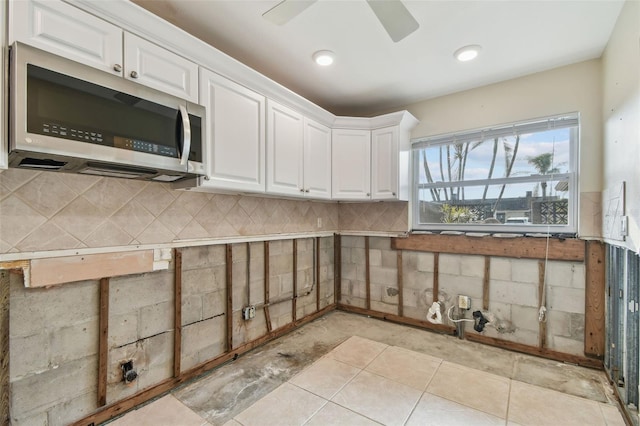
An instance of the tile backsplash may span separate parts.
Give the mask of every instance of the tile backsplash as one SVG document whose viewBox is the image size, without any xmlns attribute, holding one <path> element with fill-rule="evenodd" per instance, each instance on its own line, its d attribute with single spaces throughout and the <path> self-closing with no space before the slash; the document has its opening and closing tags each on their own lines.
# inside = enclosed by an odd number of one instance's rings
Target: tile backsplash
<svg viewBox="0 0 640 426">
<path fill-rule="evenodd" d="M 246 196 L 202 193 L 172 190 L 168 184 L 91 176 L 9 169 L 0 172 L 0 253 L 6 253 L 167 243 L 178 240 L 201 239 L 221 237 L 345 230 L 368 231 L 407 231 L 407 202 L 373 203 L 342 203 L 302 201 Z M 318 228 L 318 217 L 322 224 Z"/>
</svg>

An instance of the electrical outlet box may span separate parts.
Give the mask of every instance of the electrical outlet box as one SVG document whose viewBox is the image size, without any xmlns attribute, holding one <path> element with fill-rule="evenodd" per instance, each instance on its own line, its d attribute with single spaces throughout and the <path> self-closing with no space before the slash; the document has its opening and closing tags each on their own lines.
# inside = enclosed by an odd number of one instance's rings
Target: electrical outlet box
<svg viewBox="0 0 640 426">
<path fill-rule="evenodd" d="M 458 295 L 458 308 L 467 310 L 471 309 L 471 298 L 468 296 L 462 295 Z"/>
<path fill-rule="evenodd" d="M 255 306 L 251 305 L 243 308 L 243 319 L 245 320 L 249 320 L 255 318 L 256 311 Z"/>
</svg>

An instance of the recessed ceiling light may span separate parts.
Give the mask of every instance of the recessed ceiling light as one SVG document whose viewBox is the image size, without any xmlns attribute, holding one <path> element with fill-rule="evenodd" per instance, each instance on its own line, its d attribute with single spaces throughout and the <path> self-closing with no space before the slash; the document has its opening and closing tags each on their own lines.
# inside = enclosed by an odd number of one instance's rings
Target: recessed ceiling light
<svg viewBox="0 0 640 426">
<path fill-rule="evenodd" d="M 322 50 L 315 52 L 313 55 L 313 59 L 318 65 L 323 66 L 327 66 L 331 65 L 334 61 L 335 57 L 335 55 L 332 51 L 326 50 Z"/>
<path fill-rule="evenodd" d="M 469 45 L 460 48 L 454 52 L 454 57 L 458 60 L 462 62 L 470 61 L 476 58 L 481 50 L 481 46 L 477 45 Z"/>
</svg>

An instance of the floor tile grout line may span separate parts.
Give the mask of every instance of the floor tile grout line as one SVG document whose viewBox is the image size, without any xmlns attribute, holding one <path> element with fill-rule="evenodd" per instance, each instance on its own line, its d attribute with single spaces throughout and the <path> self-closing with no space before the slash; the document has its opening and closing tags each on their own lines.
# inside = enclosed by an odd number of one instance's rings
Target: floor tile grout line
<svg viewBox="0 0 640 426">
<path fill-rule="evenodd" d="M 493 413 L 488 412 L 482 409 L 477 408 L 471 406 L 466 403 L 450 399 L 448 397 L 436 394 L 429 391 L 427 386 L 425 393 L 444 399 L 453 403 L 458 404 L 470 409 L 484 413 L 493 417 L 502 418 L 499 416 L 497 416 Z M 505 380 L 504 376 L 500 376 L 480 370 L 475 369 L 462 365 L 463 367 L 485 374 L 497 377 Z M 439 367 L 434 374 L 432 378 L 436 376 L 441 367 L 444 363 L 444 361 Z M 460 364 L 452 363 L 447 361 L 447 364 L 455 366 Z M 509 382 L 509 391 L 511 387 L 510 384 L 511 379 L 507 379 Z M 506 397 L 509 398 L 509 392 Z"/>
<path fill-rule="evenodd" d="M 325 402 L 300 425 L 303 426 L 307 424 L 315 416 L 329 403 L 329 400 L 322 398 L 324 401 Z"/>
<path fill-rule="evenodd" d="M 505 425 L 508 425 L 509 421 L 510 408 L 512 391 L 513 379 L 509 379 L 509 391 L 507 395 L 507 404 L 505 416 Z"/>
</svg>

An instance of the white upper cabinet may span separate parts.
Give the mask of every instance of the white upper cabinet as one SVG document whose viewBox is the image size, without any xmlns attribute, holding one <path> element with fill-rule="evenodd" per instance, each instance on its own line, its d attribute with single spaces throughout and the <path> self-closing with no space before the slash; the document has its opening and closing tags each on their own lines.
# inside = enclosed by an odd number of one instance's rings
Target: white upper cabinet
<svg viewBox="0 0 640 426">
<path fill-rule="evenodd" d="M 306 118 L 304 121 L 304 181 L 305 194 L 310 197 L 317 199 L 331 199 L 332 141 L 332 133 L 330 128 Z"/>
<path fill-rule="evenodd" d="M 267 193 L 319 199 L 329 199 L 331 195 L 331 132 L 329 128 L 304 117 L 295 111 L 269 100 L 267 106 Z"/>
<path fill-rule="evenodd" d="M 370 200 L 371 134 L 370 130 L 336 129 L 332 129 L 332 198 L 338 200 Z"/>
<path fill-rule="evenodd" d="M 11 20 L 9 42 L 20 41 L 53 53 L 117 75 L 122 75 L 123 63 L 123 33 L 121 29 L 107 22 L 86 13 L 70 5 L 59 1 L 35 0 L 15 0 L 10 2 L 10 12 Z"/>
<path fill-rule="evenodd" d="M 198 102 L 198 65 L 132 34 L 124 32 L 125 45 L 124 64 L 125 78 L 130 79 L 142 84 L 196 103 Z"/>
<path fill-rule="evenodd" d="M 303 172 L 303 151 L 304 129 L 304 119 L 302 115 L 289 108 L 283 106 L 269 100 L 267 104 L 267 184 L 266 189 L 268 193 L 302 196 L 305 192 Z"/>
<path fill-rule="evenodd" d="M 43 0 L 15 0 L 10 3 L 11 22 L 10 29 L 10 42 L 20 41 L 58 55 L 113 74 L 123 76 L 144 85 L 198 103 L 198 65 L 191 62 L 150 42 L 124 31 L 120 28 L 61 1 Z"/>
<path fill-rule="evenodd" d="M 200 190 L 221 190 L 244 192 L 265 192 L 265 98 L 258 94 L 244 87 L 206 69 L 201 69 L 200 80 L 200 101 L 207 109 L 207 137 L 206 150 L 208 157 L 209 170 L 207 178 L 202 180 L 200 186 Z"/>
<path fill-rule="evenodd" d="M 386 128 L 373 130 L 371 133 L 371 200 L 398 199 L 398 142 L 399 132 L 398 125 Z"/>
</svg>

